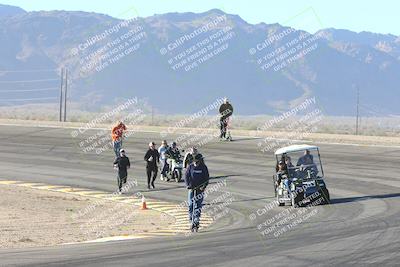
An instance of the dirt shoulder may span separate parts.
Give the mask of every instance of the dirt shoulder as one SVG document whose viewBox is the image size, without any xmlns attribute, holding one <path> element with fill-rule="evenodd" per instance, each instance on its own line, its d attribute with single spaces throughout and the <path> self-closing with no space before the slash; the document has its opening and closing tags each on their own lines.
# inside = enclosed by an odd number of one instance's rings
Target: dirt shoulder
<svg viewBox="0 0 400 267">
<path fill-rule="evenodd" d="M 92 240 L 105 237 L 116 236 L 138 235 L 149 232 L 167 228 L 174 223 L 174 218 L 169 216 L 161 216 L 160 212 L 149 210 L 142 211 L 135 205 L 105 200 L 101 201 L 89 197 L 77 196 L 64 193 L 7 185 L 0 185 L 0 248 L 15 248 L 58 245 L 58 244 L 79 242 Z"/>
<path fill-rule="evenodd" d="M 331 143 L 348 144 L 371 145 L 400 146 L 400 137 L 394 136 L 372 136 L 360 135 L 340 134 L 318 133 L 306 133 L 301 136 L 291 134 L 286 132 L 270 131 L 258 131 L 234 129 L 232 132 L 233 137 L 237 139 L 246 138 L 252 138 L 256 137 L 261 138 L 267 138 L 300 139 L 306 141 L 310 141 L 318 143 Z M 60 127 L 71 128 L 71 134 L 75 130 L 80 128 L 85 129 L 87 123 L 75 122 L 67 122 L 63 123 L 59 122 L 51 121 L 21 120 L 0 119 L 0 125 L 16 125 L 25 126 L 48 127 Z M 140 125 L 127 125 L 128 130 L 139 131 L 149 131 L 162 132 L 166 134 L 171 133 L 178 134 L 211 134 L 215 132 L 217 136 L 219 129 L 183 128 L 176 129 L 172 127 Z M 112 124 L 96 124 L 95 128 L 111 129 Z"/>
</svg>

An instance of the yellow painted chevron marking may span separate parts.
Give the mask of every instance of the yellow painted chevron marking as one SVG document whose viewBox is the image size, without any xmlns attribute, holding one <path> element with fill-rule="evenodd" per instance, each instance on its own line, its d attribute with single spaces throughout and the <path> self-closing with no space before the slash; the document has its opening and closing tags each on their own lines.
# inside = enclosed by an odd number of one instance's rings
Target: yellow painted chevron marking
<svg viewBox="0 0 400 267">
<path fill-rule="evenodd" d="M 12 181 L 6 180 L 2 180 L 1 179 L 0 184 L 7 185 L 16 184 L 21 182 L 19 181 Z"/>
<path fill-rule="evenodd" d="M 163 212 L 173 213 L 172 212 L 173 210 L 168 207 L 159 207 L 161 208 L 156 208 L 159 210 Z"/>
<path fill-rule="evenodd" d="M 65 192 L 62 190 L 65 190 L 70 187 L 66 187 L 58 186 L 55 188 L 49 189 L 49 191 L 62 192 L 67 193 L 69 192 Z"/>
<path fill-rule="evenodd" d="M 146 200 L 146 202 L 147 204 L 152 206 L 154 208 L 167 208 L 171 210 L 172 210 L 172 207 L 165 207 L 165 205 L 159 204 L 148 203 Z"/>
<path fill-rule="evenodd" d="M 33 183 L 28 187 L 31 187 L 35 189 L 39 189 L 39 187 L 46 185 L 42 183 Z"/>
<path fill-rule="evenodd" d="M 168 205 L 157 203 L 157 205 L 161 206 L 159 207 L 167 208 L 173 210 L 174 209 L 174 205 Z"/>
<path fill-rule="evenodd" d="M 171 214 L 173 216 L 177 218 L 187 217 L 188 215 L 188 213 L 184 212 L 186 213 L 175 213 Z M 171 213 L 165 212 L 168 214 L 169 214 Z"/>
<path fill-rule="evenodd" d="M 148 198 L 146 201 L 148 208 L 157 211 L 165 213 L 166 215 L 174 217 L 175 221 L 169 228 L 147 232 L 140 233 L 133 235 L 124 235 L 117 237 L 112 237 L 93 241 L 95 242 L 103 242 L 113 240 L 117 240 L 141 238 L 156 236 L 171 236 L 182 233 L 189 233 L 189 223 L 187 217 L 187 209 L 167 202 Z M 131 196 L 121 195 L 117 195 L 102 191 L 91 190 L 86 188 L 77 188 L 68 186 L 56 185 L 48 185 L 41 183 L 30 183 L 19 181 L 0 180 L 0 184 L 5 184 L 10 185 L 14 184 L 18 186 L 28 187 L 45 190 L 61 192 L 100 199 L 112 201 L 116 201 L 128 204 L 141 205 L 141 199 Z M 203 215 L 201 219 L 201 228 L 204 228 L 212 224 L 214 220 L 211 217 Z"/>
<path fill-rule="evenodd" d="M 186 213 L 188 212 L 175 213 L 167 211 L 164 212 L 167 213 L 167 214 L 175 217 L 180 217 L 189 215 Z"/>
<path fill-rule="evenodd" d="M 97 194 L 104 194 L 104 192 L 98 191 L 88 191 L 84 190 L 86 191 L 74 191 L 72 192 L 78 195 L 80 195 L 91 196 Z"/>
<path fill-rule="evenodd" d="M 169 229 L 174 229 L 174 230 L 178 229 L 179 230 L 183 230 L 181 229 L 187 230 L 190 224 L 187 222 L 186 223 L 178 224 L 180 225 L 175 225 Z"/>
<path fill-rule="evenodd" d="M 184 219 L 186 220 L 181 219 L 183 220 L 176 220 L 174 224 L 174 225 L 184 223 L 188 223 L 188 218 Z"/>
<path fill-rule="evenodd" d="M 183 211 L 174 210 L 176 209 L 166 208 L 161 207 L 159 208 L 167 211 L 172 214 L 179 214 L 187 212 L 185 209 L 185 211 L 181 210 Z"/>
<path fill-rule="evenodd" d="M 73 188 L 69 187 L 65 188 L 57 189 L 55 191 L 67 193 L 75 193 Z"/>
<path fill-rule="evenodd" d="M 121 200 L 121 202 L 128 203 L 133 203 L 138 202 L 139 203 L 136 199 L 130 198 L 132 199 L 127 199 Z"/>
<path fill-rule="evenodd" d="M 95 198 L 107 198 L 105 197 L 110 195 L 108 194 L 101 193 L 97 194 L 92 194 L 91 196 Z"/>
<path fill-rule="evenodd" d="M 108 195 L 110 196 L 106 197 L 106 199 L 115 200 L 119 200 L 117 199 L 121 200 L 126 198 L 124 196 L 116 195 Z"/>
<path fill-rule="evenodd" d="M 175 205 L 170 205 L 172 204 L 167 202 L 161 201 L 159 201 L 155 199 L 146 198 L 146 202 L 150 203 L 153 202 L 154 204 L 158 204 L 166 206 L 173 206 Z"/>
<path fill-rule="evenodd" d="M 179 222 L 177 221 L 173 224 L 176 225 L 187 224 L 185 225 L 190 224 L 189 221 L 189 219 L 188 219 L 184 221 L 179 221 Z"/>
<path fill-rule="evenodd" d="M 42 186 L 34 187 L 37 189 L 46 190 L 50 190 L 55 191 L 52 189 L 61 188 L 65 188 L 62 186 L 48 185 L 44 185 Z"/>
<path fill-rule="evenodd" d="M 33 183 L 21 183 L 16 185 L 26 187 L 32 187 L 36 185 L 40 185 L 41 184 Z"/>
<path fill-rule="evenodd" d="M 163 205 L 157 202 L 151 201 L 146 200 L 147 205 L 151 205 L 157 207 L 162 207 Z"/>
<path fill-rule="evenodd" d="M 186 229 L 187 230 L 181 229 L 168 229 L 164 230 L 160 230 L 156 232 L 161 233 L 176 233 L 180 232 L 179 233 L 187 232 L 190 230 Z"/>
<path fill-rule="evenodd" d="M 174 217 L 178 219 L 183 218 L 187 218 L 188 216 L 189 215 L 185 213 L 185 214 L 174 215 Z"/>
</svg>

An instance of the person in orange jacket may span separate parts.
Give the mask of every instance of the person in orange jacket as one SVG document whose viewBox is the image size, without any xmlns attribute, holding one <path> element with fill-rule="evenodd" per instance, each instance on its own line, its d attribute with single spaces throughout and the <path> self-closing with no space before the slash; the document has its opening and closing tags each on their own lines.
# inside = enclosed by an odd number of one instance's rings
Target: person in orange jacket
<svg viewBox="0 0 400 267">
<path fill-rule="evenodd" d="M 113 147 L 114 152 L 116 156 L 116 158 L 119 158 L 120 156 L 120 151 L 122 147 L 122 142 L 124 131 L 128 130 L 127 129 L 125 125 L 124 125 L 122 121 L 118 121 L 116 125 L 112 128 L 111 134 Z"/>
</svg>

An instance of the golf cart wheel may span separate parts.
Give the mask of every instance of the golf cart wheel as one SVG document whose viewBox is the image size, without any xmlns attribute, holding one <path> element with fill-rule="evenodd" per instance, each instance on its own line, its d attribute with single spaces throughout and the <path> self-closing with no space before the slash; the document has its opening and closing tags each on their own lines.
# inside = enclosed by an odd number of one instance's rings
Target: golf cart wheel
<svg viewBox="0 0 400 267">
<path fill-rule="evenodd" d="M 277 201 L 279 206 L 285 206 L 285 205 L 284 201 L 283 203 L 279 201 L 279 197 L 277 195 L 276 200 Z"/>
<path fill-rule="evenodd" d="M 327 205 L 325 204 L 330 204 L 330 195 L 328 189 L 324 188 L 322 190 L 321 188 L 321 193 L 323 200 L 322 204 Z"/>
<path fill-rule="evenodd" d="M 303 197 L 300 193 L 297 193 L 295 197 L 293 196 L 295 195 L 291 194 L 291 203 L 294 208 L 300 207 L 302 205 Z"/>
</svg>

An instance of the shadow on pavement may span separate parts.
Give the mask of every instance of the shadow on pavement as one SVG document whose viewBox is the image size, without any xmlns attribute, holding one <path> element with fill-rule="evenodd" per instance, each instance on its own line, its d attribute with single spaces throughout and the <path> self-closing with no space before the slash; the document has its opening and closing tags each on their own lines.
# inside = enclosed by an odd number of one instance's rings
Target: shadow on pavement
<svg viewBox="0 0 400 267">
<path fill-rule="evenodd" d="M 210 177 L 210 180 L 221 179 L 225 179 L 229 177 L 238 177 L 243 175 L 239 175 L 237 174 L 235 175 L 228 175 L 218 176 Z"/>
<path fill-rule="evenodd" d="M 393 198 L 400 197 L 400 193 L 390 193 L 392 194 L 375 195 L 363 196 L 355 197 L 341 198 L 335 199 L 331 199 L 330 205 L 331 204 L 336 204 L 353 202 L 357 202 L 370 199 L 380 199 Z"/>
</svg>

